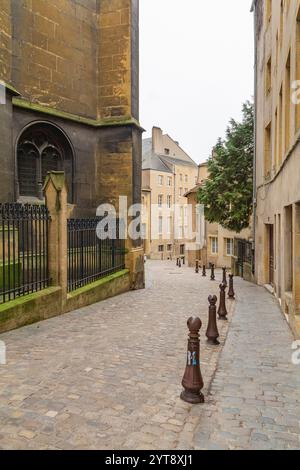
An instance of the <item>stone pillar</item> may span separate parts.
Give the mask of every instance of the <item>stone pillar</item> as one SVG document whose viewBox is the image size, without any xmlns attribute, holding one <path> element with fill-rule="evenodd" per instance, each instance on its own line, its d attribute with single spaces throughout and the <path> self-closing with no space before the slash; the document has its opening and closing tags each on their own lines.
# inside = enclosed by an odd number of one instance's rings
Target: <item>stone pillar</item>
<svg viewBox="0 0 300 470">
<path fill-rule="evenodd" d="M 6 84 L 4 82 L 0 82 L 0 140 L 1 144 L 0 149 L 0 158 L 1 162 L 0 171 L 0 178 L 1 182 L 0 189 L 0 202 L 11 202 L 15 201 L 15 167 L 12 140 L 13 142 L 12 133 L 13 110 L 12 103 L 13 96 L 17 96 L 17 92 L 16 92 Z"/>
<path fill-rule="evenodd" d="M 130 285 L 132 290 L 142 289 L 145 287 L 144 264 L 144 251 L 143 247 L 134 248 L 130 247 L 130 241 L 127 245 L 126 263 L 126 267 L 130 272 Z"/>
<path fill-rule="evenodd" d="M 67 195 L 67 191 L 64 172 L 50 172 L 46 178 L 44 189 L 47 206 L 51 217 L 51 221 L 49 227 L 49 275 L 52 286 L 60 286 L 62 290 L 62 303 L 66 302 L 67 294 L 67 220 L 68 216 Z"/>
</svg>

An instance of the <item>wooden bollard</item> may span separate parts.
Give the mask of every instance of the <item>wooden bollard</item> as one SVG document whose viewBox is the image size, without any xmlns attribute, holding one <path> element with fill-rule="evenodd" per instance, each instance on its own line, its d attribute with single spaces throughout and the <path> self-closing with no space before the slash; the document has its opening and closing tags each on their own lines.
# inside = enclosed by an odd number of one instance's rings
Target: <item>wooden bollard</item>
<svg viewBox="0 0 300 470">
<path fill-rule="evenodd" d="M 192 404 L 199 404 L 204 403 L 204 396 L 201 391 L 204 385 L 200 367 L 200 335 L 199 335 L 202 324 L 200 318 L 195 318 L 191 317 L 187 323 L 189 329 L 189 333 L 187 357 L 187 363 L 185 373 L 182 382 L 184 390 L 181 394 L 181 399 L 186 402 Z"/>
<path fill-rule="evenodd" d="M 211 264 L 211 281 L 215 281 L 215 265 L 213 264 Z"/>
<path fill-rule="evenodd" d="M 203 265 L 202 273 L 202 277 L 206 277 L 206 265 Z"/>
<path fill-rule="evenodd" d="M 197 259 L 196 262 L 195 273 L 198 274 L 199 272 L 199 262 Z"/>
<path fill-rule="evenodd" d="M 217 324 L 217 310 L 216 306 L 217 302 L 217 296 L 213 295 L 215 296 L 209 296 L 208 300 L 210 305 L 209 306 L 209 317 L 207 330 L 206 334 L 207 338 L 208 338 L 207 343 L 211 345 L 218 345 L 220 344 L 218 340 L 219 336 L 219 334 Z"/>
<path fill-rule="evenodd" d="M 225 267 L 222 268 L 223 274 L 223 278 L 222 283 L 225 284 L 226 288 L 228 284 L 227 283 L 227 278 L 226 274 L 227 272 L 227 268 Z"/>
<path fill-rule="evenodd" d="M 220 303 L 218 311 L 218 315 L 220 320 L 222 320 L 226 321 L 228 313 L 226 307 L 226 287 L 224 283 L 220 284 Z"/>
<path fill-rule="evenodd" d="M 232 300 L 236 299 L 235 298 L 234 285 L 233 280 L 234 276 L 235 275 L 231 274 L 229 276 L 229 285 L 228 298 Z"/>
</svg>

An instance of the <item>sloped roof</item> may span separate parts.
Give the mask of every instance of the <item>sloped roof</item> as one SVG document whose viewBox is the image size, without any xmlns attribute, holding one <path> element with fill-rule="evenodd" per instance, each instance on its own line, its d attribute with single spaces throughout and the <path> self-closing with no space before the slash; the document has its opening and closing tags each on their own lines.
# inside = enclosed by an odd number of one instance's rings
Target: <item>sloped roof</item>
<svg viewBox="0 0 300 470">
<path fill-rule="evenodd" d="M 167 173 L 173 173 L 172 168 L 167 164 L 168 163 L 163 161 L 161 157 L 153 152 L 152 147 L 152 138 L 143 140 L 143 144 L 142 149 L 143 149 L 142 162 L 142 169 L 145 170 L 152 170 Z"/>
<path fill-rule="evenodd" d="M 143 140 L 142 145 L 142 154 L 143 152 L 142 161 L 142 170 L 152 170 L 162 172 L 173 173 L 173 166 L 178 165 L 194 167 L 199 167 L 187 154 L 184 156 L 170 156 L 153 152 L 152 145 L 152 138 L 148 138 Z"/>
</svg>

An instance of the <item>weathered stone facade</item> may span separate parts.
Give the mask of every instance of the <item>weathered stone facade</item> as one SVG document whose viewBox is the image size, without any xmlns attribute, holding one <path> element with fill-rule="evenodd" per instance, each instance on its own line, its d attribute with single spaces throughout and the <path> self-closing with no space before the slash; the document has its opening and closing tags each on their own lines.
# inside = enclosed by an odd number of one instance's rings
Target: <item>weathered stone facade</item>
<svg viewBox="0 0 300 470">
<path fill-rule="evenodd" d="M 300 0 L 282 2 L 258 0 L 254 2 L 256 30 L 256 142 L 255 221 L 256 243 L 256 280 L 261 285 L 266 285 L 274 292 L 295 334 L 300 335 L 300 208 L 299 164 L 300 113 L 299 98 L 300 60 Z"/>
<path fill-rule="evenodd" d="M 43 198 L 42 188 L 48 171 L 65 171 L 68 190 L 68 200 L 72 205 L 72 217 L 95 216 L 97 207 L 103 203 L 113 203 L 118 210 L 119 196 L 127 196 L 129 205 L 141 202 L 141 139 L 142 129 L 139 124 L 139 0 L 25 0 L 0 0 L 0 78 L 6 89 L 6 104 L 0 104 L 0 202 L 27 201 L 33 202 Z M 143 271 L 135 272 L 135 265 L 141 267 L 143 256 L 139 241 L 126 243 L 129 254 L 127 264 L 132 267 L 131 283 L 132 287 L 143 287 Z"/>
<path fill-rule="evenodd" d="M 13 0 L 1 0 L 0 27 L 0 77 L 7 85 L 7 104 L 0 106 L 1 120 L 1 159 L 0 177 L 4 182 L 0 191 L 0 200 L 4 202 L 18 199 L 18 168 L 16 155 L 23 131 L 33 123 L 45 123 L 60 130 L 68 140 L 72 148 L 74 197 L 72 201 L 79 212 L 95 209 L 99 203 L 115 201 L 120 194 L 129 196 L 129 201 L 140 199 L 141 185 L 139 180 L 140 158 L 140 139 L 141 131 L 138 122 L 138 0 L 55 0 L 51 2 L 43 0 L 30 0 L 22 2 Z"/>
</svg>

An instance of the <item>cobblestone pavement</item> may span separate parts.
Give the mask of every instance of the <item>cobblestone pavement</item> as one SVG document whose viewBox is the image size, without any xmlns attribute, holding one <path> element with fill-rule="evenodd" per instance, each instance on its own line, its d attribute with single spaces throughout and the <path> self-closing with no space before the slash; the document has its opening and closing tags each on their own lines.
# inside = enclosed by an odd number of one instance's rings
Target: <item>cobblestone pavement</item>
<svg viewBox="0 0 300 470">
<path fill-rule="evenodd" d="M 300 367 L 292 364 L 292 344 L 294 340 L 289 328 L 275 300 L 266 290 L 247 283 L 240 289 L 240 294 L 226 343 L 220 357 L 216 374 L 212 384 L 207 413 L 201 420 L 195 434 L 194 444 L 196 449 L 300 449 Z"/>
<path fill-rule="evenodd" d="M 217 272 L 217 282 L 213 282 L 188 268 L 177 269 L 174 262 L 147 262 L 147 290 L 131 292 L 89 307 L 34 325 L 1 335 L 0 340 L 5 341 L 7 348 L 7 366 L 0 366 L 0 449 L 170 449 L 299 447 L 299 367 L 291 365 L 291 349 L 292 337 L 273 298 L 262 289 L 236 279 L 237 302 L 228 302 L 230 322 L 219 322 L 221 347 L 208 347 L 205 342 L 208 294 L 217 292 L 222 273 Z M 187 333 L 186 319 L 199 314 L 203 321 L 201 350 L 202 372 L 205 384 L 206 405 L 193 407 L 180 401 L 181 381 L 185 366 Z"/>
</svg>

